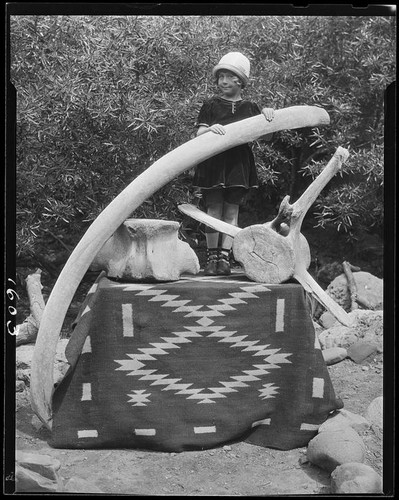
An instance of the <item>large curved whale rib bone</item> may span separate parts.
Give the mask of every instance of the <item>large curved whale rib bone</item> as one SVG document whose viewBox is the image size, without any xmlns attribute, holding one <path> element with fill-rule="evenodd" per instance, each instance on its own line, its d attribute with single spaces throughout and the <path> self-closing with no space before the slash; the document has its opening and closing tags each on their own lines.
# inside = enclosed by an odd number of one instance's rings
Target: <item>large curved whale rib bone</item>
<svg viewBox="0 0 399 500">
<path fill-rule="evenodd" d="M 329 181 L 340 169 L 342 164 L 348 158 L 348 151 L 343 148 L 339 147 L 325 168 L 294 204 L 290 205 L 288 196 L 283 199 L 278 215 L 273 221 L 255 225 L 242 229 L 212 217 L 190 204 L 183 204 L 178 207 L 182 212 L 218 231 L 225 233 L 233 238 L 232 250 L 235 258 L 243 265 L 244 271 L 249 278 L 259 282 L 276 283 L 281 283 L 293 277 L 344 325 L 349 326 L 351 322 L 350 318 L 346 311 L 329 296 L 317 283 L 307 271 L 310 264 L 310 250 L 306 239 L 300 232 L 302 223 L 306 213 Z"/>
<path fill-rule="evenodd" d="M 80 283 L 95 256 L 103 245 L 115 231 L 131 214 L 138 207 L 158 190 L 182 172 L 211 157 L 233 147 L 255 140 L 265 135 L 282 130 L 328 125 L 330 121 L 328 113 L 324 109 L 314 106 L 294 106 L 276 111 L 273 121 L 268 122 L 262 114 L 227 125 L 225 135 L 207 133 L 188 141 L 158 160 L 129 184 L 100 214 L 88 229 L 70 256 L 58 278 L 48 300 L 41 320 L 32 361 L 31 380 L 31 404 L 34 411 L 47 427 L 51 428 L 51 420 L 52 416 L 51 401 L 53 390 L 53 366 L 59 336 L 67 310 Z"/>
</svg>

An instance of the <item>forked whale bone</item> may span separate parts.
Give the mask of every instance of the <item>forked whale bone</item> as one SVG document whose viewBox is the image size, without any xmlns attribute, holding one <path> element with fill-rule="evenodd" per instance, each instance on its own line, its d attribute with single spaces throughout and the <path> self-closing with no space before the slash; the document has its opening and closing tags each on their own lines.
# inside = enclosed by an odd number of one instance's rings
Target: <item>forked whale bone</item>
<svg viewBox="0 0 399 500">
<path fill-rule="evenodd" d="M 242 229 L 210 216 L 192 205 L 188 204 L 179 205 L 179 210 L 193 218 L 216 230 L 233 237 L 232 251 L 236 260 L 242 264 L 245 274 L 251 279 L 258 282 L 272 283 L 281 283 L 291 278 L 295 279 L 343 324 L 349 327 L 351 320 L 347 312 L 324 291 L 307 271 L 310 264 L 310 250 L 306 239 L 300 231 L 302 223 L 306 213 L 330 179 L 339 171 L 343 162 L 348 158 L 349 154 L 346 149 L 339 147 L 325 168 L 294 204 L 289 205 L 289 195 L 283 199 L 278 215 L 273 221 L 262 224 L 253 225 Z"/>
<path fill-rule="evenodd" d="M 70 256 L 59 276 L 48 299 L 40 324 L 32 360 L 31 375 L 31 406 L 42 422 L 50 429 L 52 425 L 52 396 L 54 388 L 53 370 L 57 344 L 67 311 L 78 287 L 93 259 L 100 249 L 122 223 L 148 198 L 182 172 L 213 156 L 238 145 L 247 143 L 274 132 L 285 130 L 327 125 L 331 122 L 328 113 L 322 108 L 314 106 L 294 106 L 275 111 L 273 121 L 268 122 L 263 113 L 225 126 L 226 134 L 222 135 L 209 133 L 201 135 L 181 145 L 158 160 L 129 184 L 99 215 L 90 226 Z"/>
</svg>

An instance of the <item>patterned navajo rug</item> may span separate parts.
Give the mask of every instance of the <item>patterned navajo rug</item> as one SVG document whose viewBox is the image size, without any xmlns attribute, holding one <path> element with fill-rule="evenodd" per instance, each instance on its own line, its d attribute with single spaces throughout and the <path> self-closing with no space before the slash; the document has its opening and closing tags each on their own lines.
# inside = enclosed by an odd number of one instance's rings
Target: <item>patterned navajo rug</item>
<svg viewBox="0 0 399 500">
<path fill-rule="evenodd" d="M 121 283 L 100 276 L 89 292 L 80 312 L 66 352 L 71 368 L 55 391 L 53 399 L 53 428 L 50 444 L 57 448 L 139 448 L 172 451 L 204 449 L 243 439 L 257 445 L 285 450 L 305 446 L 332 411 L 343 406 L 341 400 L 336 398 L 306 304 L 303 288 L 295 283 L 269 285 L 251 282 L 243 275 L 233 275 L 227 278 L 197 276 L 166 283 Z"/>
</svg>

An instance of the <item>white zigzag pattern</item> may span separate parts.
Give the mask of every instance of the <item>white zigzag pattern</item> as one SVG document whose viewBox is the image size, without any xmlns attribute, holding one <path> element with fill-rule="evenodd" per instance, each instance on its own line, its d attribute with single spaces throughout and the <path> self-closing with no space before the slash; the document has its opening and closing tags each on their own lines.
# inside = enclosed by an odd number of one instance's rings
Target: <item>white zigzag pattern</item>
<svg viewBox="0 0 399 500">
<path fill-rule="evenodd" d="M 164 385 L 163 391 L 173 390 L 180 395 L 185 395 L 189 399 L 199 400 L 198 403 L 215 403 L 214 399 L 227 397 L 227 393 L 236 392 L 240 388 L 249 386 L 248 382 L 260 380 L 259 376 L 267 375 L 270 369 L 279 368 L 278 364 L 291 362 L 286 359 L 291 353 L 278 353 L 279 349 L 268 349 L 269 345 L 256 345 L 261 341 L 243 341 L 248 335 L 234 336 L 238 331 L 224 331 L 225 326 L 217 326 L 209 327 L 214 321 L 209 318 L 224 316 L 223 311 L 229 311 L 237 309 L 232 305 L 246 304 L 245 299 L 260 298 L 252 292 L 261 292 L 270 291 L 265 285 L 254 285 L 252 286 L 241 287 L 241 292 L 228 293 L 231 298 L 217 300 L 223 304 L 218 304 L 203 306 L 188 305 L 192 300 L 176 300 L 180 296 L 166 294 L 167 290 L 146 288 L 137 294 L 151 297 L 148 301 L 165 302 L 162 306 L 174 308 L 171 312 L 186 313 L 184 317 L 200 317 L 197 321 L 201 326 L 197 327 L 183 326 L 187 331 L 173 332 L 174 337 L 161 337 L 162 342 L 149 343 L 151 347 L 138 349 L 143 354 L 127 354 L 132 359 L 122 360 L 114 360 L 121 365 L 116 370 L 128 371 L 127 375 L 141 377 L 138 379 L 150 381 L 150 385 Z M 212 387 L 205 393 L 206 388 L 191 388 L 192 383 L 181 383 L 182 378 L 168 378 L 169 374 L 156 374 L 157 370 L 142 370 L 145 365 L 142 361 L 156 360 L 155 356 L 166 355 L 170 349 L 180 349 L 179 344 L 191 342 L 191 338 L 202 337 L 201 333 L 210 333 L 208 337 L 220 338 L 217 342 L 231 343 L 230 347 L 238 348 L 243 351 L 251 351 L 253 356 L 263 356 L 266 364 L 252 365 L 256 369 L 243 371 L 243 375 L 231 376 L 229 381 L 220 381 L 221 387 Z M 272 397 L 273 392 L 268 388 L 273 384 L 266 384 L 261 392 L 260 398 Z M 198 311 L 206 306 L 208 310 Z M 145 404 L 141 399 L 139 405 Z"/>
</svg>

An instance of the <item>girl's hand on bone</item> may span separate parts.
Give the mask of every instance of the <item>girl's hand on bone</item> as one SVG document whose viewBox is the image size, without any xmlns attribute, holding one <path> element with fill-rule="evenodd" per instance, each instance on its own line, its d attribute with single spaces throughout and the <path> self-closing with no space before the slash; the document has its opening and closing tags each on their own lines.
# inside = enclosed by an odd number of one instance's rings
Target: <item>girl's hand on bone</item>
<svg viewBox="0 0 399 500">
<path fill-rule="evenodd" d="M 212 132 L 217 134 L 224 135 L 226 132 L 224 127 L 220 124 L 215 124 L 211 126 L 210 129 Z"/>
<path fill-rule="evenodd" d="M 274 117 L 274 109 L 272 108 L 263 108 L 262 111 L 262 113 L 265 117 L 267 121 L 272 121 Z"/>
</svg>

